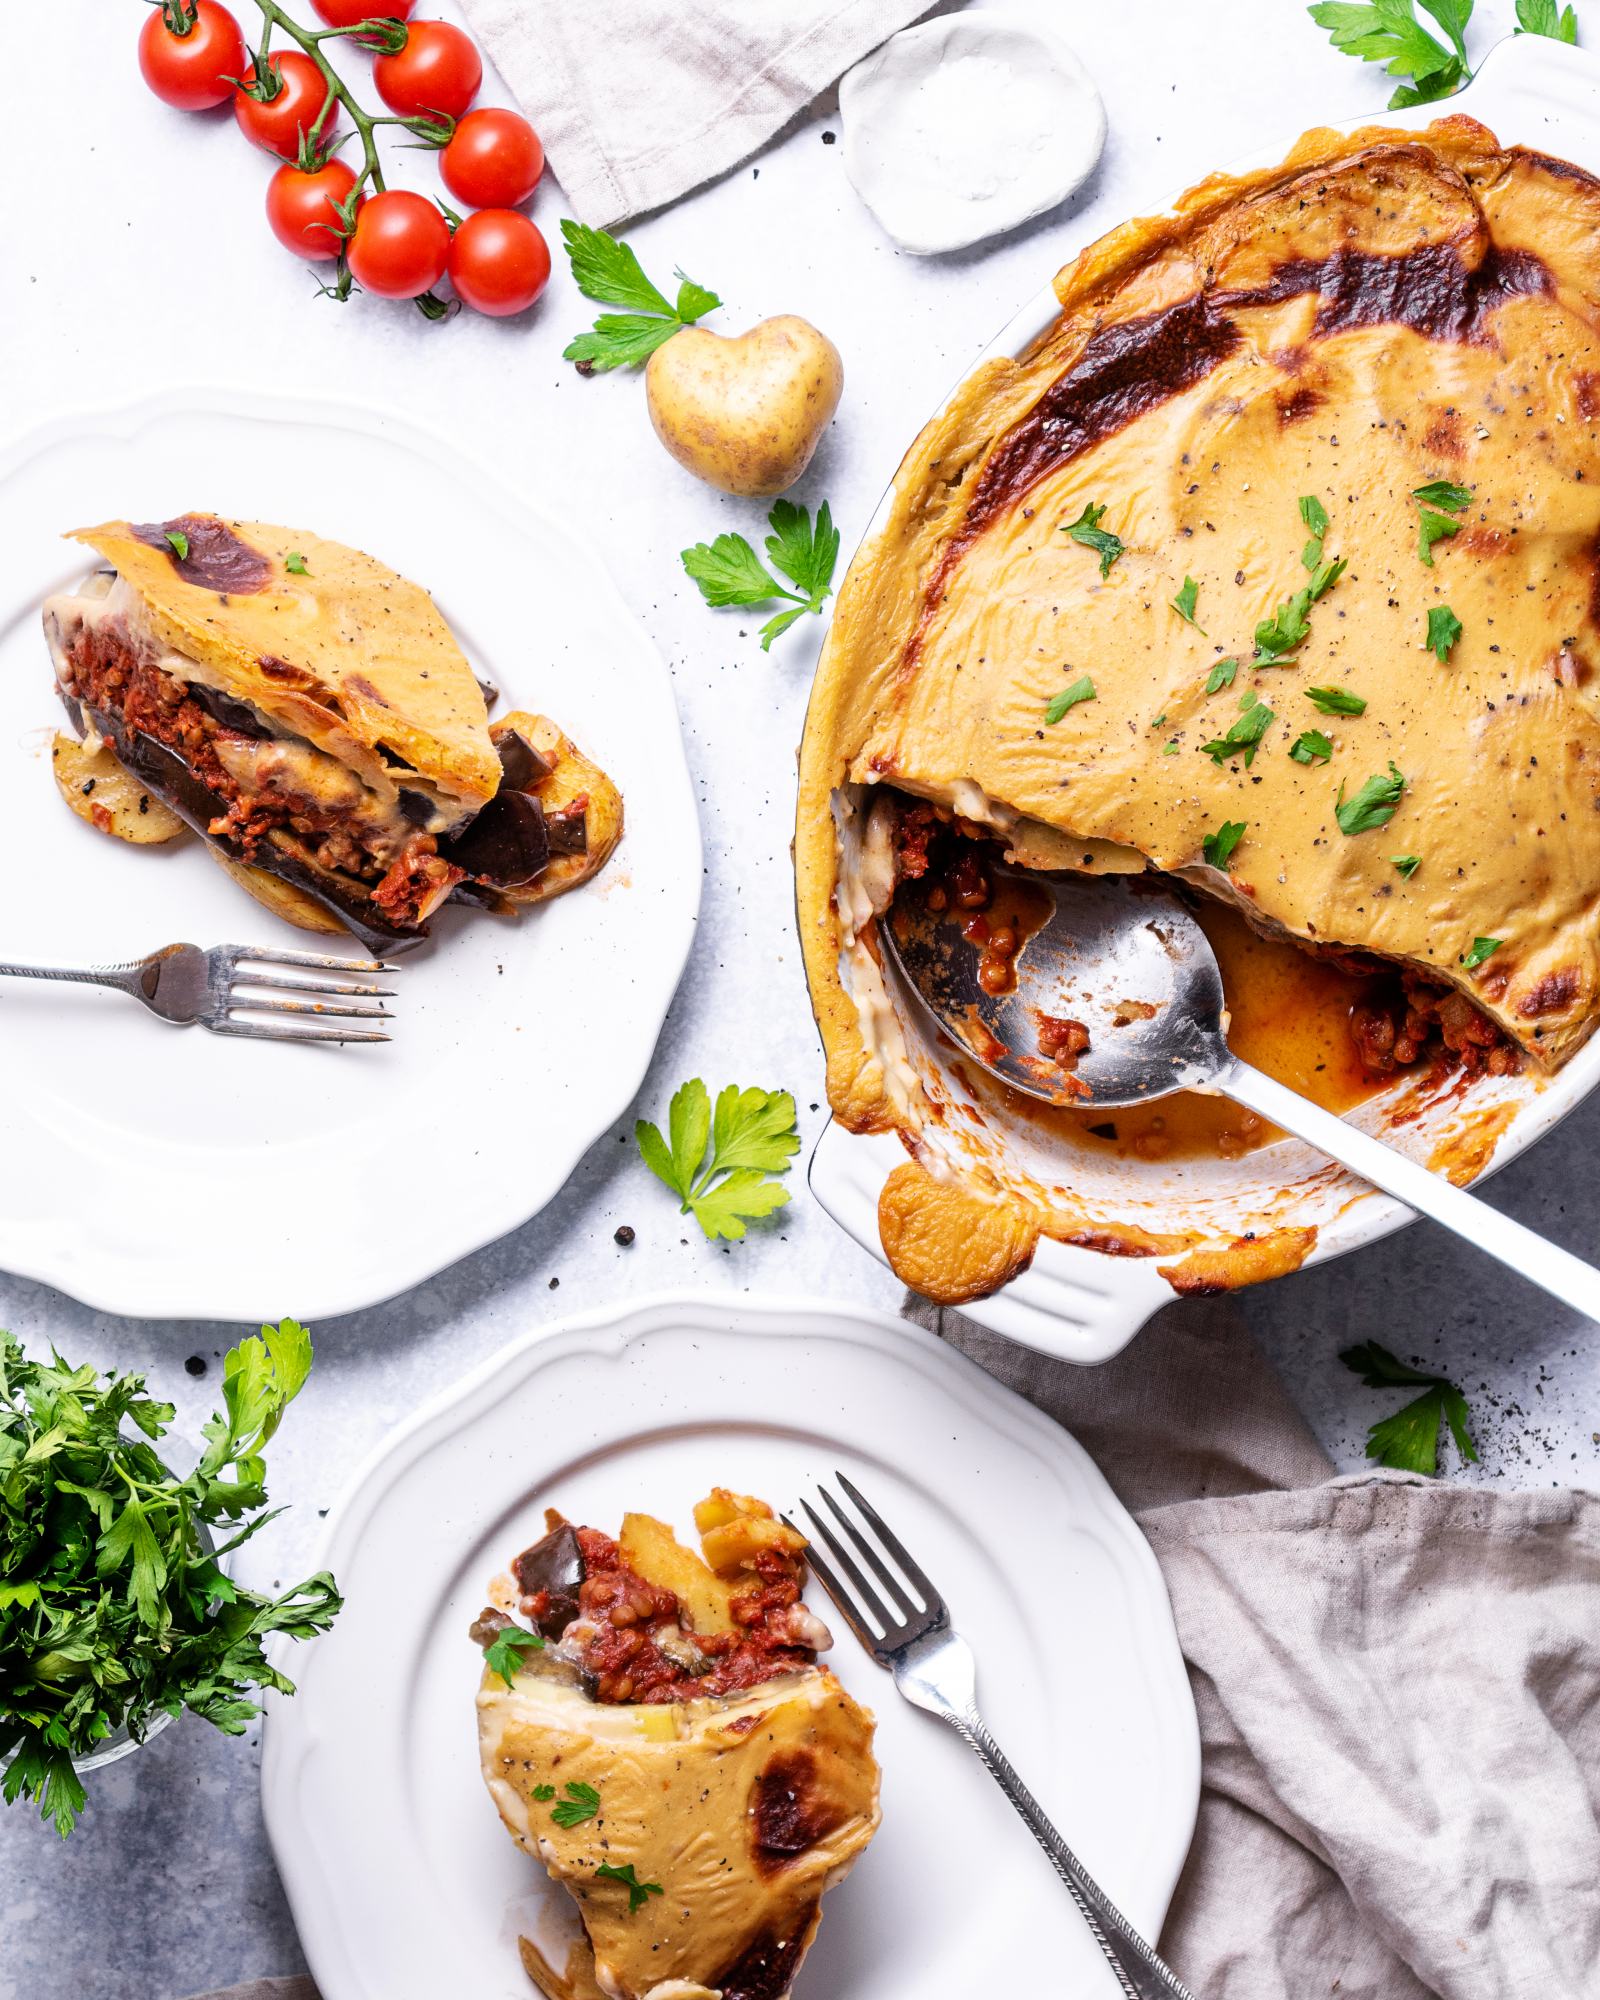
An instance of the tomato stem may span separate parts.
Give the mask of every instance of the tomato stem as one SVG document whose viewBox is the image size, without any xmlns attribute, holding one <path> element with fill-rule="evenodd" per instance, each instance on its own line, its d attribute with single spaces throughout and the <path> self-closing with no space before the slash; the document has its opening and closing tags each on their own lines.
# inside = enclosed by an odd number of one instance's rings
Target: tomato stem
<svg viewBox="0 0 1600 2000">
<path fill-rule="evenodd" d="M 343 106 L 362 144 L 363 164 L 352 193 L 358 195 L 368 186 L 381 193 L 386 187 L 376 132 L 380 125 L 403 125 L 431 145 L 439 144 L 440 121 L 435 117 L 405 118 L 369 114 L 338 74 L 320 45 L 325 41 L 359 36 L 365 45 L 391 52 L 404 45 L 404 23 L 377 17 L 349 28 L 305 29 L 274 0 L 254 0 L 263 17 L 263 32 L 257 62 L 257 76 L 261 74 L 273 29 L 278 27 L 309 56 L 324 78 L 327 96 L 309 135 L 315 147 L 336 105 Z"/>
</svg>

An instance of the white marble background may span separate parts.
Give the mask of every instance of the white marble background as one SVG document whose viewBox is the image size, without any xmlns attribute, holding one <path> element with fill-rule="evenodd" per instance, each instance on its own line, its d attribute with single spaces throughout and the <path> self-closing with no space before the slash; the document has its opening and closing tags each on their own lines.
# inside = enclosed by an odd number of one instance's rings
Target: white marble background
<svg viewBox="0 0 1600 2000">
<path fill-rule="evenodd" d="M 401 410 L 459 438 L 590 533 L 671 664 L 702 812 L 707 866 L 700 939 L 640 1102 L 654 1116 L 685 1075 L 792 1088 L 807 1150 L 822 1127 L 821 1068 L 791 925 L 789 864 L 794 751 L 820 631 L 811 621 L 764 657 L 750 617 L 706 610 L 678 568 L 677 551 L 726 527 L 759 533 L 759 507 L 718 497 L 675 468 L 652 437 L 636 380 L 578 378 L 558 353 L 591 312 L 559 271 L 532 322 L 426 324 L 406 306 L 325 303 L 268 235 L 260 208 L 267 169 L 226 117 L 182 118 L 146 95 L 135 72 L 136 0 L 54 0 L 41 17 L 11 0 L 0 35 L 11 86 L 11 169 L 0 231 L 0 427 L 17 430 L 79 406 L 188 382 L 302 389 Z M 1384 103 L 1386 81 L 1330 49 L 1295 0 L 1011 0 L 1066 32 L 1106 97 L 1111 133 L 1100 171 L 1065 209 L 991 247 L 926 261 L 897 254 L 846 182 L 831 98 L 809 110 L 757 160 L 631 234 L 650 270 L 682 266 L 725 297 L 724 330 L 782 310 L 811 316 L 843 349 L 848 381 L 840 416 L 797 497 L 831 501 L 848 550 L 918 423 L 1017 304 L 1086 239 L 1239 153 Z M 253 1580 L 297 1577 L 344 1475 L 398 1417 L 528 1325 L 662 1285 L 813 1292 L 895 1306 L 898 1286 L 797 1191 L 777 1226 L 722 1248 L 690 1236 L 620 1128 L 599 1141 L 556 1203 L 521 1231 L 391 1305 L 317 1328 L 319 1365 L 272 1452 L 274 1498 L 294 1509 L 245 1555 Z M 0 1812 L 0 2000 L 171 2000 L 214 1982 L 297 1969 L 302 1961 L 259 1820 L 253 1738 L 235 1743 L 187 1720 L 96 1783 L 93 1809 L 68 1847 L 20 1811 Z M 1374 1336 L 1456 1374 L 1471 1394 L 1484 1455 L 1475 1478 L 1519 1485 L 1591 1481 L 1600 1455 L 1600 1382 L 1586 1325 L 1421 1224 L 1370 1251 L 1247 1296 L 1244 1312 L 1332 1454 L 1353 1467 L 1380 1402 L 1337 1363 L 1341 1345 Z M 230 1327 L 144 1325 L 90 1312 L 48 1289 L 0 1277 L 0 1321 L 75 1358 L 147 1370 L 193 1431 L 211 1407 Z M 1580 1252 L 1600 1254 L 1592 1188 L 1596 1103 L 1493 1184 L 1491 1198 Z M 1513 0 L 1479 0 L 1478 50 L 1511 29 Z M 534 212 L 554 241 L 560 191 L 546 183 Z M 1598 10 L 1579 0 L 1584 29 L 1600 37 Z M 629 1251 L 612 1243 L 621 1222 L 638 1232 Z"/>
</svg>

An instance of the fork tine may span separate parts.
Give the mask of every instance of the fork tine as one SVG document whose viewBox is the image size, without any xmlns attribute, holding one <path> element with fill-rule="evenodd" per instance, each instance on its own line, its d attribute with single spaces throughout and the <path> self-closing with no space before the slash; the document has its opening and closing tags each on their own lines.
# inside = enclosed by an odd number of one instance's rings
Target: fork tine
<svg viewBox="0 0 1600 2000">
<path fill-rule="evenodd" d="M 904 1546 L 889 1529 L 878 1513 L 844 1474 L 836 1470 L 836 1478 L 863 1517 L 872 1528 L 912 1586 L 921 1594 L 924 1610 L 933 1611 L 942 1603 L 941 1594 L 911 1558 Z"/>
<path fill-rule="evenodd" d="M 817 1533 L 826 1541 L 829 1549 L 855 1587 L 859 1599 L 864 1605 L 869 1616 L 875 1619 L 886 1635 L 902 1620 L 889 1613 L 849 1552 L 808 1502 L 802 1499 L 800 1504 Z M 826 1500 L 825 1490 L 819 1487 L 819 1495 Z"/>
<path fill-rule="evenodd" d="M 395 997 L 397 989 L 384 989 L 370 984 L 276 978 L 235 967 L 231 983 L 233 987 L 247 986 L 307 995 L 346 995 L 375 998 Z"/>
<path fill-rule="evenodd" d="M 390 1019 L 395 1017 L 380 1006 L 371 1006 L 350 1002 L 340 1003 L 319 1001 L 303 1002 L 245 996 L 230 994 L 229 1003 L 230 1011 L 246 1010 L 253 1013 L 287 1014 L 300 1016 Z"/>
<path fill-rule="evenodd" d="M 251 1038 L 302 1043 L 388 1043 L 392 1038 L 386 1033 L 356 1029 L 271 1027 L 266 1025 L 225 1019 L 208 1025 L 216 1033 Z"/>
<path fill-rule="evenodd" d="M 811 1544 L 806 1552 L 810 1568 L 817 1577 L 834 1607 L 845 1620 L 856 1637 L 868 1651 L 876 1652 L 882 1643 L 877 1633 L 864 1621 L 856 1604 L 831 1568 Z M 786 1514 L 783 1518 L 792 1529 L 795 1525 Z"/>
<path fill-rule="evenodd" d="M 914 1603 L 902 1582 L 893 1575 L 876 1550 L 844 1512 L 827 1488 L 819 1486 L 819 1491 L 838 1523 L 859 1550 L 897 1607 L 902 1620 L 912 1618 L 920 1608 Z"/>
<path fill-rule="evenodd" d="M 396 972 L 400 967 L 384 961 L 311 954 L 284 949 L 231 945 L 221 948 L 231 954 L 235 961 L 245 960 L 272 965 L 355 972 Z"/>
</svg>

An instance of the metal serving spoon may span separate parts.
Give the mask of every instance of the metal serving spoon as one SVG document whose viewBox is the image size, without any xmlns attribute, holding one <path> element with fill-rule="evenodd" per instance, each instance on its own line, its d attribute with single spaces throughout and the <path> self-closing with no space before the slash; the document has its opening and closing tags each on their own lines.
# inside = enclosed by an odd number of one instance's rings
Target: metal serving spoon
<svg viewBox="0 0 1600 2000">
<path fill-rule="evenodd" d="M 996 902 L 984 913 L 991 923 L 1002 922 L 1007 905 L 1025 905 L 1027 935 L 1014 959 L 1012 989 L 993 994 L 980 982 L 983 946 L 965 936 L 966 912 L 930 907 L 927 881 L 905 882 L 879 929 L 890 955 L 934 1020 L 983 1069 L 1028 1096 L 1080 1109 L 1111 1110 L 1188 1089 L 1224 1095 L 1303 1139 L 1409 1207 L 1433 1219 L 1583 1313 L 1600 1321 L 1600 1271 L 1233 1055 L 1225 1038 L 1225 1006 L 1220 972 L 1208 939 L 1184 904 L 1141 877 L 1050 876 L 988 864 Z M 1065 1066 L 1038 1053 L 1051 1023 L 1081 1023 L 1089 1045 Z"/>
</svg>

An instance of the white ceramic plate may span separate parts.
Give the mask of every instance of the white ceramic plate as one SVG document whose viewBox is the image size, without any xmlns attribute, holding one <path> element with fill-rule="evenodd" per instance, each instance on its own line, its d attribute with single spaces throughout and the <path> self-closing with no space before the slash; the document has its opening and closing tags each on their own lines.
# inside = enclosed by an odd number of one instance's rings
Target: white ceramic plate
<svg viewBox="0 0 1600 2000">
<path fill-rule="evenodd" d="M 980 1698 L 993 1728 L 1087 1866 L 1147 1936 L 1159 1929 L 1192 1833 L 1200 1778 L 1195 1717 L 1159 1571 L 1145 1542 L 1073 1438 L 932 1336 L 889 1316 L 824 1304 L 673 1295 L 528 1335 L 392 1436 L 356 1477 L 332 1522 L 323 1555 L 348 1599 L 337 1625 L 289 1661 L 300 1693 L 270 1706 L 263 1766 L 265 1822 L 323 2000 L 529 2000 L 515 1938 L 558 1921 L 566 1899 L 506 1835 L 478 1774 L 473 1704 L 480 1666 L 467 1633 L 490 1577 L 542 1531 L 545 1504 L 605 1528 L 634 1506 L 689 1526 L 691 1504 L 716 1482 L 789 1506 L 811 1479 L 839 1468 L 857 1479 L 940 1587 L 980 1657 Z M 799 1983 L 802 2000 L 964 2000 L 989 1989 L 1019 1939 L 1056 1992 L 1087 1997 L 1116 1990 L 1060 1882 L 980 1765 L 942 1725 L 905 1704 L 812 1588 L 811 1600 L 840 1636 L 830 1663 L 878 1716 L 884 1823 L 866 1857 L 828 1900 L 819 1941 Z"/>
<path fill-rule="evenodd" d="M 1315 1225 L 1320 1235 L 1309 1262 L 1325 1261 L 1383 1237 L 1414 1218 L 1408 1209 L 1330 1164 L 1312 1149 L 1292 1139 L 1232 1162 L 1198 1160 L 1157 1169 L 1141 1162 L 1075 1161 L 1080 1198 L 1093 1174 L 1109 1216 L 1156 1228 L 1185 1226 L 1219 1237 L 1252 1227 Z M 1045 1239 L 1028 1271 L 993 1297 L 963 1306 L 965 1314 L 1008 1337 L 1076 1363 L 1095 1364 L 1119 1352 L 1154 1312 L 1175 1296 L 1150 1259 L 1111 1256 Z M 1493 48 L 1468 87 L 1446 103 L 1337 121 L 1339 130 L 1378 123 L 1419 128 L 1448 113 L 1475 116 L 1507 143 L 1522 143 L 1600 173 L 1600 58 L 1545 38 L 1524 34 Z M 1600 1035 L 1594 1038 L 1556 1075 L 1480 1080 L 1461 1102 L 1448 1089 L 1438 1093 L 1402 1131 L 1388 1123 L 1384 1097 L 1371 1100 L 1350 1117 L 1426 1163 L 1434 1146 L 1500 1104 L 1516 1110 L 1492 1157 L 1495 1171 L 1552 1128 L 1600 1081 Z M 809 1185 L 824 1209 L 863 1247 L 884 1262 L 877 1222 L 877 1200 L 889 1172 L 907 1156 L 895 1136 L 855 1137 L 831 1123 L 812 1154 Z M 1063 1167 L 1059 1148 L 1049 1160 L 1025 1121 L 1008 1122 L 1000 1092 L 985 1100 L 987 1126 L 996 1137 L 990 1165 L 1029 1159 L 1039 1180 L 1058 1179 Z M 981 360 L 1020 354 L 1054 321 L 1060 306 L 1048 283 L 1003 329 Z M 1249 172 L 1282 159 L 1294 135 L 1232 164 L 1230 171 Z M 1119 218 L 1099 215 L 1069 245 L 1060 263 Z M 888 494 L 862 538 L 865 544 L 881 527 Z M 908 1042 L 920 1036 L 919 1020 L 908 1017 Z"/>
<path fill-rule="evenodd" d="M 9 981 L 0 984 L 0 1028 L 7 1050 L 7 1142 L 0 1154 L 0 1266 L 124 1315 L 247 1321 L 289 1312 L 318 1320 L 388 1299 L 528 1219 L 554 1195 L 584 1151 L 624 1109 L 641 1083 L 693 937 L 702 875 L 697 819 L 666 667 L 589 549 L 455 450 L 390 420 L 316 403 L 184 395 L 77 417 L 0 453 L 0 846 L 27 861 L 11 874 L 5 955 L 62 964 L 130 958 L 177 939 L 364 953 L 355 939 L 322 941 L 284 925 L 235 888 L 194 839 L 169 849 L 132 849 L 79 822 L 56 797 L 48 741 L 62 720 L 39 627 L 38 602 L 92 566 L 60 532 L 115 516 L 160 520 L 193 508 L 307 527 L 366 549 L 432 590 L 477 670 L 501 689 L 501 704 L 547 711 L 617 780 L 626 800 L 624 841 L 596 883 L 512 921 L 447 911 L 397 977 L 395 1040 L 388 1047 L 296 1048 L 174 1030 L 110 992 Z"/>
</svg>

